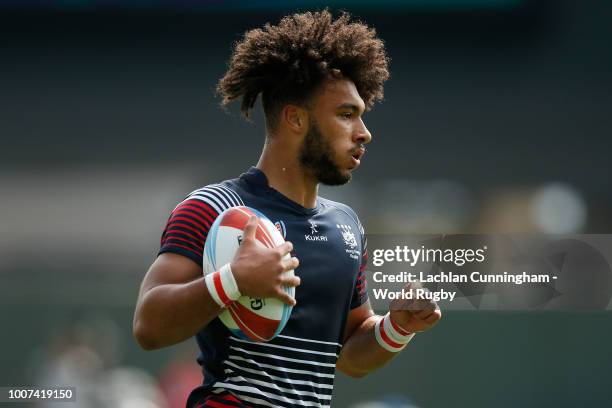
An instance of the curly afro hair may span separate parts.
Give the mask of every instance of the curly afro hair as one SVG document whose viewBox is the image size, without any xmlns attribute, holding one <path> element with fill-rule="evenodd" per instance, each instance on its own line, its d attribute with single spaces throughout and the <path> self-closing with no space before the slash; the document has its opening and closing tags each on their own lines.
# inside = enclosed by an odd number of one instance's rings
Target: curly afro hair
<svg viewBox="0 0 612 408">
<path fill-rule="evenodd" d="M 243 39 L 236 43 L 227 71 L 218 84 L 217 91 L 223 99 L 221 104 L 225 106 L 242 96 L 241 111 L 247 119 L 258 95 L 262 93 L 262 101 L 268 127 L 273 129 L 283 106 L 289 103 L 305 105 L 323 80 L 333 78 L 346 78 L 353 81 L 368 110 L 383 97 L 383 83 L 389 78 L 388 63 L 383 41 L 376 36 L 375 30 L 360 22 L 351 22 L 350 14 L 343 12 L 335 21 L 328 9 L 317 12 L 307 12 L 284 17 L 278 25 L 267 24 L 261 29 L 254 29 L 246 32 Z"/>
</svg>

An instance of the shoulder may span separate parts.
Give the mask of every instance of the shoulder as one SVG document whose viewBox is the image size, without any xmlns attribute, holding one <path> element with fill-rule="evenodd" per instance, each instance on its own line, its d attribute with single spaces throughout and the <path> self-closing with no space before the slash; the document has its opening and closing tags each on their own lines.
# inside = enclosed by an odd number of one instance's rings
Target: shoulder
<svg viewBox="0 0 612 408">
<path fill-rule="evenodd" d="M 319 196 L 318 198 L 323 206 L 345 214 L 353 220 L 358 227 L 361 233 L 364 233 L 363 227 L 356 212 L 349 206 L 343 203 L 324 198 Z"/>
<path fill-rule="evenodd" d="M 211 184 L 198 188 L 187 195 L 175 208 L 178 208 L 187 203 L 195 203 L 206 206 L 213 210 L 218 214 L 231 207 L 244 205 L 243 201 L 236 183 L 232 180 L 228 180 L 219 183 Z"/>
</svg>

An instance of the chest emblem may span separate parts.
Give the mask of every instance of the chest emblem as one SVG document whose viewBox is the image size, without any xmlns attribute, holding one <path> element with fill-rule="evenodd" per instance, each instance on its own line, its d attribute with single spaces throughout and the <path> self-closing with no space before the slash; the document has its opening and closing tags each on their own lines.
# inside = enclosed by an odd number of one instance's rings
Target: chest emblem
<svg viewBox="0 0 612 408">
<path fill-rule="evenodd" d="M 342 231 L 342 236 L 344 240 L 346 245 L 352 248 L 356 248 L 357 244 L 356 238 L 353 232 L 349 231 Z"/>
<path fill-rule="evenodd" d="M 310 234 L 304 234 L 305 240 L 308 241 L 328 242 L 328 238 L 327 235 L 319 234 L 319 229 L 318 231 L 319 226 L 316 223 L 316 222 L 311 219 L 309 219 Z"/>
<path fill-rule="evenodd" d="M 308 220 L 310 224 L 311 231 L 311 235 L 312 234 L 318 233 L 318 231 L 316 223 L 312 220 Z"/>
<path fill-rule="evenodd" d="M 345 252 L 353 259 L 358 259 L 359 255 L 359 250 L 357 250 L 358 244 L 355 234 L 354 234 L 350 225 L 336 224 L 336 226 L 341 232 L 342 237 L 346 246 Z"/>
</svg>

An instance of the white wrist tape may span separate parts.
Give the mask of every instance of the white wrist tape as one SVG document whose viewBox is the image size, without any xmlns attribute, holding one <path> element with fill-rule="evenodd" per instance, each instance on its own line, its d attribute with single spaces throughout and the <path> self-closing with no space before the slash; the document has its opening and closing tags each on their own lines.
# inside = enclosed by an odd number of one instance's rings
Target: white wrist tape
<svg viewBox="0 0 612 408">
<path fill-rule="evenodd" d="M 222 307 L 226 306 L 233 301 L 237 300 L 242 296 L 238 288 L 229 263 L 213 273 L 206 275 L 205 280 L 206 286 L 214 301 Z"/>
<path fill-rule="evenodd" d="M 380 346 L 393 353 L 401 351 L 414 336 L 414 333 L 409 333 L 391 320 L 390 313 L 387 313 L 384 317 L 378 320 L 375 326 L 375 337 Z"/>
</svg>

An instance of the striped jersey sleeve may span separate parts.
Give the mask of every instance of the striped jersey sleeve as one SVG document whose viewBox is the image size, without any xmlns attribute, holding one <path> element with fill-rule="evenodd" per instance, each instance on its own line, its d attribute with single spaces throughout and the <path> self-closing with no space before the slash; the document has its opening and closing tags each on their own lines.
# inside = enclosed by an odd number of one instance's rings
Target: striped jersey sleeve
<svg viewBox="0 0 612 408">
<path fill-rule="evenodd" d="M 368 299 L 367 288 L 366 269 L 368 261 L 367 240 L 365 236 L 365 232 L 360 222 L 359 224 L 359 228 L 362 240 L 362 251 L 361 262 L 356 282 L 354 291 L 352 296 L 350 308 L 353 309 L 360 306 L 365 303 Z"/>
<path fill-rule="evenodd" d="M 186 256 L 201 266 L 204 247 L 209 229 L 218 215 L 228 208 L 244 204 L 241 199 L 233 190 L 221 185 L 211 185 L 194 191 L 175 207 L 168 220 L 162 234 L 158 255 L 165 253 L 174 253 Z"/>
</svg>

